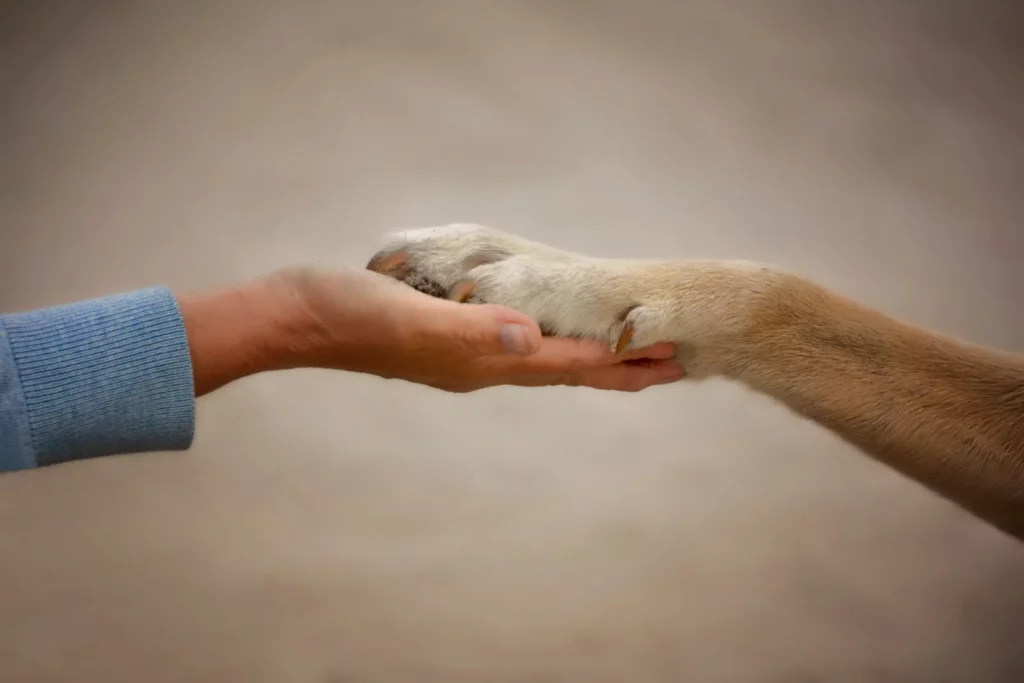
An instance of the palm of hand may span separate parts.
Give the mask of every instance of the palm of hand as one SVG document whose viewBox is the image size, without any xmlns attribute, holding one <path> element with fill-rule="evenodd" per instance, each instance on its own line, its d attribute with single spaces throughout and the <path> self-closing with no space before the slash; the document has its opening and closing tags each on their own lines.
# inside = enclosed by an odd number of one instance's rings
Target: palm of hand
<svg viewBox="0 0 1024 683">
<path fill-rule="evenodd" d="M 671 344 L 659 344 L 617 355 L 603 342 L 542 336 L 538 324 L 523 314 L 508 308 L 491 305 L 466 305 L 427 296 L 397 281 L 370 271 L 345 271 L 333 273 L 304 272 L 291 274 L 293 288 L 314 321 L 316 364 L 416 382 L 449 391 L 466 392 L 497 385 L 543 386 L 550 385 L 584 386 L 610 390 L 637 391 L 655 384 L 671 382 L 683 377 L 682 369 L 672 360 L 674 350 Z"/>
</svg>

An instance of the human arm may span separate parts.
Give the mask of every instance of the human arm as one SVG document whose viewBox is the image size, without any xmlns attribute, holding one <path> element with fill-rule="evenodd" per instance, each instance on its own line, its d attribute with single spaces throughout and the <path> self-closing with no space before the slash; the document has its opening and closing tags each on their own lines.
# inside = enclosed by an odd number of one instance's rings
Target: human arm
<svg viewBox="0 0 1024 683">
<path fill-rule="evenodd" d="M 468 307 L 433 299 L 382 276 L 359 270 L 329 272 L 295 269 L 208 292 L 174 295 L 164 287 L 30 312 L 0 316 L 0 471 L 30 468 L 72 460 L 121 453 L 185 449 L 191 445 L 195 418 L 195 398 L 251 374 L 300 367 L 337 369 L 402 379 L 453 391 L 468 391 L 498 384 L 542 385 L 573 384 L 632 391 L 680 377 L 681 369 L 670 360 L 671 346 L 663 345 L 634 354 L 635 364 L 623 364 L 600 344 L 541 338 L 536 324 L 520 313 L 494 306 Z"/>
<path fill-rule="evenodd" d="M 24 469 L 115 453 L 185 449 L 191 445 L 194 423 L 194 396 L 188 342 L 176 301 L 170 290 L 160 287 L 28 312 L 0 315 L 0 471 Z"/>
</svg>

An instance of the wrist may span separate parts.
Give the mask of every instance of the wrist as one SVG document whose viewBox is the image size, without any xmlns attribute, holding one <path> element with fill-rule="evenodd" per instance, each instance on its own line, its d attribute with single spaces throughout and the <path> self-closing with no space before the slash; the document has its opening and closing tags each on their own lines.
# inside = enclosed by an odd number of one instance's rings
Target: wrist
<svg viewBox="0 0 1024 683">
<path fill-rule="evenodd" d="M 317 331 L 316 323 L 285 273 L 276 273 L 266 277 L 212 292 L 179 296 L 178 300 L 188 339 L 193 368 L 196 395 L 201 396 L 234 381 L 253 374 L 303 366 Z"/>
</svg>

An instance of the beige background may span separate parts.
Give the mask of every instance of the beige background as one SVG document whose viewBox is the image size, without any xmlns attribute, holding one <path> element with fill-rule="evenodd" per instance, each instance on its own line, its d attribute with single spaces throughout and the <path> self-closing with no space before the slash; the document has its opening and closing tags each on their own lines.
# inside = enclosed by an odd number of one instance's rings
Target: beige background
<svg viewBox="0 0 1024 683">
<path fill-rule="evenodd" d="M 890 312 L 987 344 L 1024 351 L 1022 23 L 1011 2 L 702 2 L 432 1 L 31 3 L 5 3 L 0 36 L 0 309 L 28 308 L 161 283 L 184 290 L 237 280 L 294 262 L 361 266 L 393 227 L 460 221 L 486 222 L 574 250 L 600 255 L 753 258 L 787 266 Z M 4 477 L 0 483 L 0 681 L 625 682 L 988 682 L 1024 680 L 1024 548 L 759 396 L 722 384 L 663 386 L 638 395 L 505 388 L 459 397 L 369 377 L 297 371 L 244 381 L 201 402 L 196 447 L 189 453 L 123 457 Z"/>
</svg>

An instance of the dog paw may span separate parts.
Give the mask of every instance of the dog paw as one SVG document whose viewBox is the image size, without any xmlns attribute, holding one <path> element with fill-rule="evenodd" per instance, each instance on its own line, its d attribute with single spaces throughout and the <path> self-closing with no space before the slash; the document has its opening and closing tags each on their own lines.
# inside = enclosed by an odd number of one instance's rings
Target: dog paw
<svg viewBox="0 0 1024 683">
<path fill-rule="evenodd" d="M 545 334 L 606 340 L 616 353 L 659 341 L 649 307 L 633 297 L 636 293 L 609 263 L 561 251 L 490 228 L 476 225 L 453 225 L 403 231 L 390 236 L 382 249 L 369 262 L 367 268 L 400 280 L 424 293 L 461 302 L 498 304 L 518 310 L 538 322 Z"/>
<path fill-rule="evenodd" d="M 464 224 L 414 229 L 391 234 L 384 246 L 370 261 L 367 268 L 398 279 L 423 292 L 440 298 L 450 298 L 454 287 L 465 279 L 468 274 L 481 266 L 497 263 L 515 255 L 525 255 L 529 250 L 526 242 L 483 226 Z"/>
</svg>

